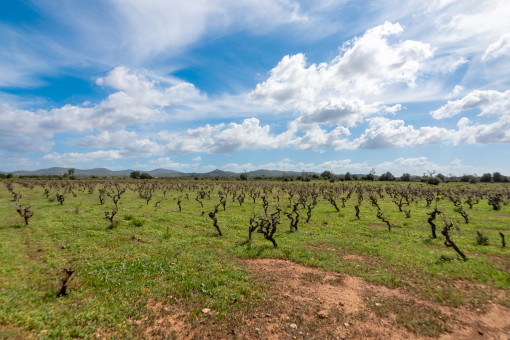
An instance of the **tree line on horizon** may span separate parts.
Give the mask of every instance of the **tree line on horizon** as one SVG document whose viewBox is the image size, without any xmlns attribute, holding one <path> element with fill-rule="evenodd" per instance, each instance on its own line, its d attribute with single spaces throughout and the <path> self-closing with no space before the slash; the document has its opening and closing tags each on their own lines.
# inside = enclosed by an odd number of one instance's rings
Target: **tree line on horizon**
<svg viewBox="0 0 510 340">
<path fill-rule="evenodd" d="M 326 180 L 331 182 L 340 181 L 391 181 L 414 182 L 420 182 L 435 185 L 442 183 L 460 182 L 469 183 L 510 183 L 510 177 L 502 175 L 500 172 L 486 173 L 480 176 L 467 174 L 460 176 L 456 176 L 452 175 L 446 176 L 440 173 L 436 174 L 434 170 L 419 176 L 405 173 L 400 176 L 395 176 L 389 171 L 377 176 L 374 169 L 367 174 L 351 174 L 349 171 L 344 174 L 336 174 L 330 171 L 323 171 L 321 174 L 302 171 L 300 175 L 284 174 L 281 176 L 255 176 L 251 177 L 246 171 L 236 177 L 240 180 L 264 180 L 264 179 L 288 181 L 302 181 L 306 182 L 314 180 Z M 16 176 L 11 173 L 0 173 L 0 179 L 7 179 L 15 177 L 24 178 L 76 179 L 75 173 L 76 169 L 70 168 L 64 175 L 24 175 Z M 129 177 L 133 179 L 144 179 L 149 180 L 155 177 L 146 172 L 136 171 L 132 171 Z M 210 176 L 195 176 L 189 178 L 197 180 L 206 178 L 223 179 L 232 179 L 232 177 Z M 99 176 L 89 176 L 93 179 L 98 178 L 106 178 Z M 168 178 L 163 176 L 157 178 Z"/>
</svg>

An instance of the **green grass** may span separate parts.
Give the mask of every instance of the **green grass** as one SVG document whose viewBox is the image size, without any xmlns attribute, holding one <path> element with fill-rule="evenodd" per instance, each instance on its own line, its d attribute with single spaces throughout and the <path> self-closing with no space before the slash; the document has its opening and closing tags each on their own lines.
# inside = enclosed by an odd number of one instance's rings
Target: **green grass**
<svg viewBox="0 0 510 340">
<path fill-rule="evenodd" d="M 92 195 L 85 189 L 75 188 L 76 197 L 68 193 L 63 205 L 44 196 L 40 186 L 30 189 L 15 183 L 13 188 L 25 196 L 21 201 L 31 205 L 34 214 L 27 227 L 16 211 L 15 205 L 4 185 L 0 186 L 0 329 L 0 336 L 39 336 L 43 338 L 91 337 L 98 329 L 122 338 L 138 338 L 142 330 L 136 324 L 125 320 L 150 320 L 156 316 L 147 306 L 152 301 L 165 301 L 172 304 L 183 304 L 190 313 L 190 323 L 200 319 L 200 309 L 207 307 L 215 311 L 218 322 L 226 320 L 239 311 L 257 307 L 267 294 L 264 287 L 236 259 L 265 257 L 286 259 L 323 269 L 359 276 L 373 283 L 405 289 L 426 299 L 453 306 L 480 306 L 490 300 L 496 290 L 510 291 L 510 252 L 500 247 L 499 231 L 509 235 L 510 207 L 506 205 L 496 212 L 483 200 L 468 211 L 471 223 L 466 224 L 448 200 L 439 201 L 439 208 L 460 227 L 452 233 L 452 238 L 469 258 L 466 262 L 459 260 L 452 248 L 446 248 L 440 231 L 443 224 L 437 219 L 438 239 L 431 239 L 426 213 L 434 210 L 422 200 L 411 204 L 410 218 L 387 198 L 378 200 L 386 217 L 400 227 L 389 230 L 376 218 L 377 210 L 367 198 L 362 202 L 360 220 L 354 218 L 355 193 L 340 212 L 320 196 L 309 224 L 303 224 L 307 214 L 302 208 L 298 232 L 289 232 L 289 219 L 283 216 L 275 237 L 279 247 L 275 248 L 258 233 L 253 233 L 253 242 L 247 243 L 249 218 L 254 213 L 262 213 L 261 198 L 254 205 L 246 190 L 245 203 L 241 206 L 228 195 L 226 212 L 221 205 L 216 216 L 224 236 L 219 237 L 207 213 L 219 202 L 218 192 L 225 184 L 238 186 L 240 182 L 181 182 L 190 185 L 200 184 L 211 189 L 211 198 L 203 198 L 204 209 L 195 200 L 197 188 L 180 190 L 174 180 L 165 198 L 157 188 L 149 205 L 129 188 L 119 202 L 116 228 L 108 229 L 109 221 L 103 216 L 115 207 L 108 196 L 104 205 L 99 204 L 98 185 Z M 445 330 L 439 325 L 430 323 L 429 315 L 416 312 L 416 316 L 399 316 L 398 322 L 424 335 L 422 328 L 432 329 L 434 335 Z M 56 297 L 64 276 L 63 269 L 69 267 L 77 269 L 69 283 L 69 294 L 64 297 Z M 489 245 L 476 245 L 476 229 L 488 237 Z M 289 210 L 290 205 L 285 194 L 280 193 L 280 207 Z M 277 188 L 267 194 L 273 207 L 276 203 Z M 347 254 L 358 254 L 364 261 L 344 260 Z M 177 197 L 181 198 L 182 212 L 178 212 Z M 482 291 L 476 286 L 482 284 L 488 288 Z M 509 304 L 508 298 L 500 303 Z M 321 279 L 310 276 L 311 281 Z M 153 204 L 161 200 L 157 208 Z"/>
<path fill-rule="evenodd" d="M 392 315 L 396 315 L 396 322 L 411 331 L 420 334 L 428 336 L 438 336 L 442 333 L 451 331 L 451 327 L 447 323 L 448 318 L 440 312 L 430 307 L 419 304 L 411 300 L 406 300 L 395 297 L 380 299 L 369 298 L 368 306 L 374 311 L 377 316 L 382 317 L 388 317 Z"/>
</svg>

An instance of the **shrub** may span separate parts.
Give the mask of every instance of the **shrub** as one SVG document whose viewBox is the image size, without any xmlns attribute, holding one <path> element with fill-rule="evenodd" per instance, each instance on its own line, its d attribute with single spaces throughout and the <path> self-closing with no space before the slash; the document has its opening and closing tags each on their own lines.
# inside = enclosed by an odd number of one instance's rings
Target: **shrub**
<svg viewBox="0 0 510 340">
<path fill-rule="evenodd" d="M 132 226 L 137 227 L 143 227 L 145 223 L 145 219 L 141 218 L 137 218 L 139 219 L 132 219 L 130 223 Z"/>
</svg>

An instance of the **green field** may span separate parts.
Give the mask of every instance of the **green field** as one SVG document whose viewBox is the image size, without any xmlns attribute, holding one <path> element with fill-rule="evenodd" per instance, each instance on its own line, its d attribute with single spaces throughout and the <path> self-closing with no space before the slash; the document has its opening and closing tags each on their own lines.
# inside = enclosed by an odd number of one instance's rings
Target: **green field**
<svg viewBox="0 0 510 340">
<path fill-rule="evenodd" d="M 0 338 L 85 338 L 100 335 L 108 338 L 179 337 L 177 331 L 155 328 L 155 321 L 161 318 L 161 310 L 153 307 L 164 304 L 168 314 L 179 313 L 189 329 L 197 329 L 208 337 L 236 338 L 235 328 L 243 326 L 245 315 L 267 313 L 278 300 L 268 281 L 246 266 L 245 259 L 262 258 L 278 258 L 340 274 L 358 277 L 373 285 L 394 288 L 434 305 L 465 310 L 487 310 L 489 305 L 510 306 L 510 208 L 510 186 L 502 184 L 474 184 L 430 186 L 417 183 L 314 182 L 308 183 L 292 183 L 256 181 L 158 180 L 77 180 L 71 181 L 14 179 L 0 184 Z M 400 315 L 393 321 L 417 336 L 437 336 L 450 331 L 447 322 L 432 308 L 407 317 Z M 277 248 L 256 229 L 248 243 L 250 217 L 253 223 L 274 222 Z M 448 235 L 468 259 L 463 261 L 452 247 L 446 247 L 442 232 L 446 223 L 453 223 Z M 433 222 L 437 225 L 437 238 L 432 238 L 428 219 L 435 208 L 441 212 Z M 62 287 L 66 268 L 75 270 L 66 285 L 66 296 L 57 296 Z M 104 215 L 116 210 L 112 197 L 123 189 L 112 224 Z M 16 209 L 28 206 L 33 213 L 26 224 Z M 215 216 L 223 235 L 219 236 L 210 216 L 216 205 L 218 211 Z M 299 213 L 297 230 L 289 228 L 291 221 L 285 212 L 294 218 Z M 495 210 L 487 201 L 495 198 L 500 200 L 500 210 Z M 315 331 L 310 328 L 296 335 L 311 338 Z M 379 211 L 392 226 L 390 231 L 386 223 L 377 217 Z M 500 233 L 507 237 L 507 248 L 503 248 Z M 294 322 L 299 328 L 305 322 L 297 316 Z M 468 212 L 468 224 L 458 211 Z M 359 221 L 355 216 L 355 205 L 359 205 Z M 384 311 L 372 310 L 378 315 L 384 318 Z M 305 223 L 309 208 L 311 212 L 309 223 Z M 63 205 L 55 198 L 63 194 Z M 360 261 L 353 261 L 348 256 L 357 256 Z M 104 203 L 100 203 L 99 195 L 104 194 Z M 477 231 L 483 235 L 477 242 Z M 402 211 L 398 208 L 402 198 Z"/>
</svg>

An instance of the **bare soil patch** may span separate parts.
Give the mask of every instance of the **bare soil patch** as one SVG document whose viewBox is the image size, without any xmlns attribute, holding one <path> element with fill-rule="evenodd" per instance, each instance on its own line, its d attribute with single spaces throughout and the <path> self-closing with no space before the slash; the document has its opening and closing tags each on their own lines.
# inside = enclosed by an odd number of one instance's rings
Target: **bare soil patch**
<svg viewBox="0 0 510 340">
<path fill-rule="evenodd" d="M 350 261 L 354 261 L 363 262 L 367 261 L 367 258 L 364 256 L 353 254 L 347 254 L 342 257 L 345 260 Z"/>
<path fill-rule="evenodd" d="M 215 311 L 201 312 L 191 325 L 188 311 L 183 306 L 162 302 L 152 302 L 149 307 L 155 314 L 150 324 L 142 325 L 144 336 L 148 338 L 167 338 L 190 339 L 208 338 L 215 339 L 423 339 L 431 338 L 450 339 L 510 339 L 510 309 L 492 302 L 482 309 L 473 310 L 466 307 L 456 308 L 448 307 L 418 298 L 400 290 L 371 284 L 358 277 L 331 272 L 298 264 L 291 261 L 272 259 L 239 260 L 266 288 L 267 300 L 254 310 L 242 311 L 227 320 L 215 317 Z"/>
</svg>

